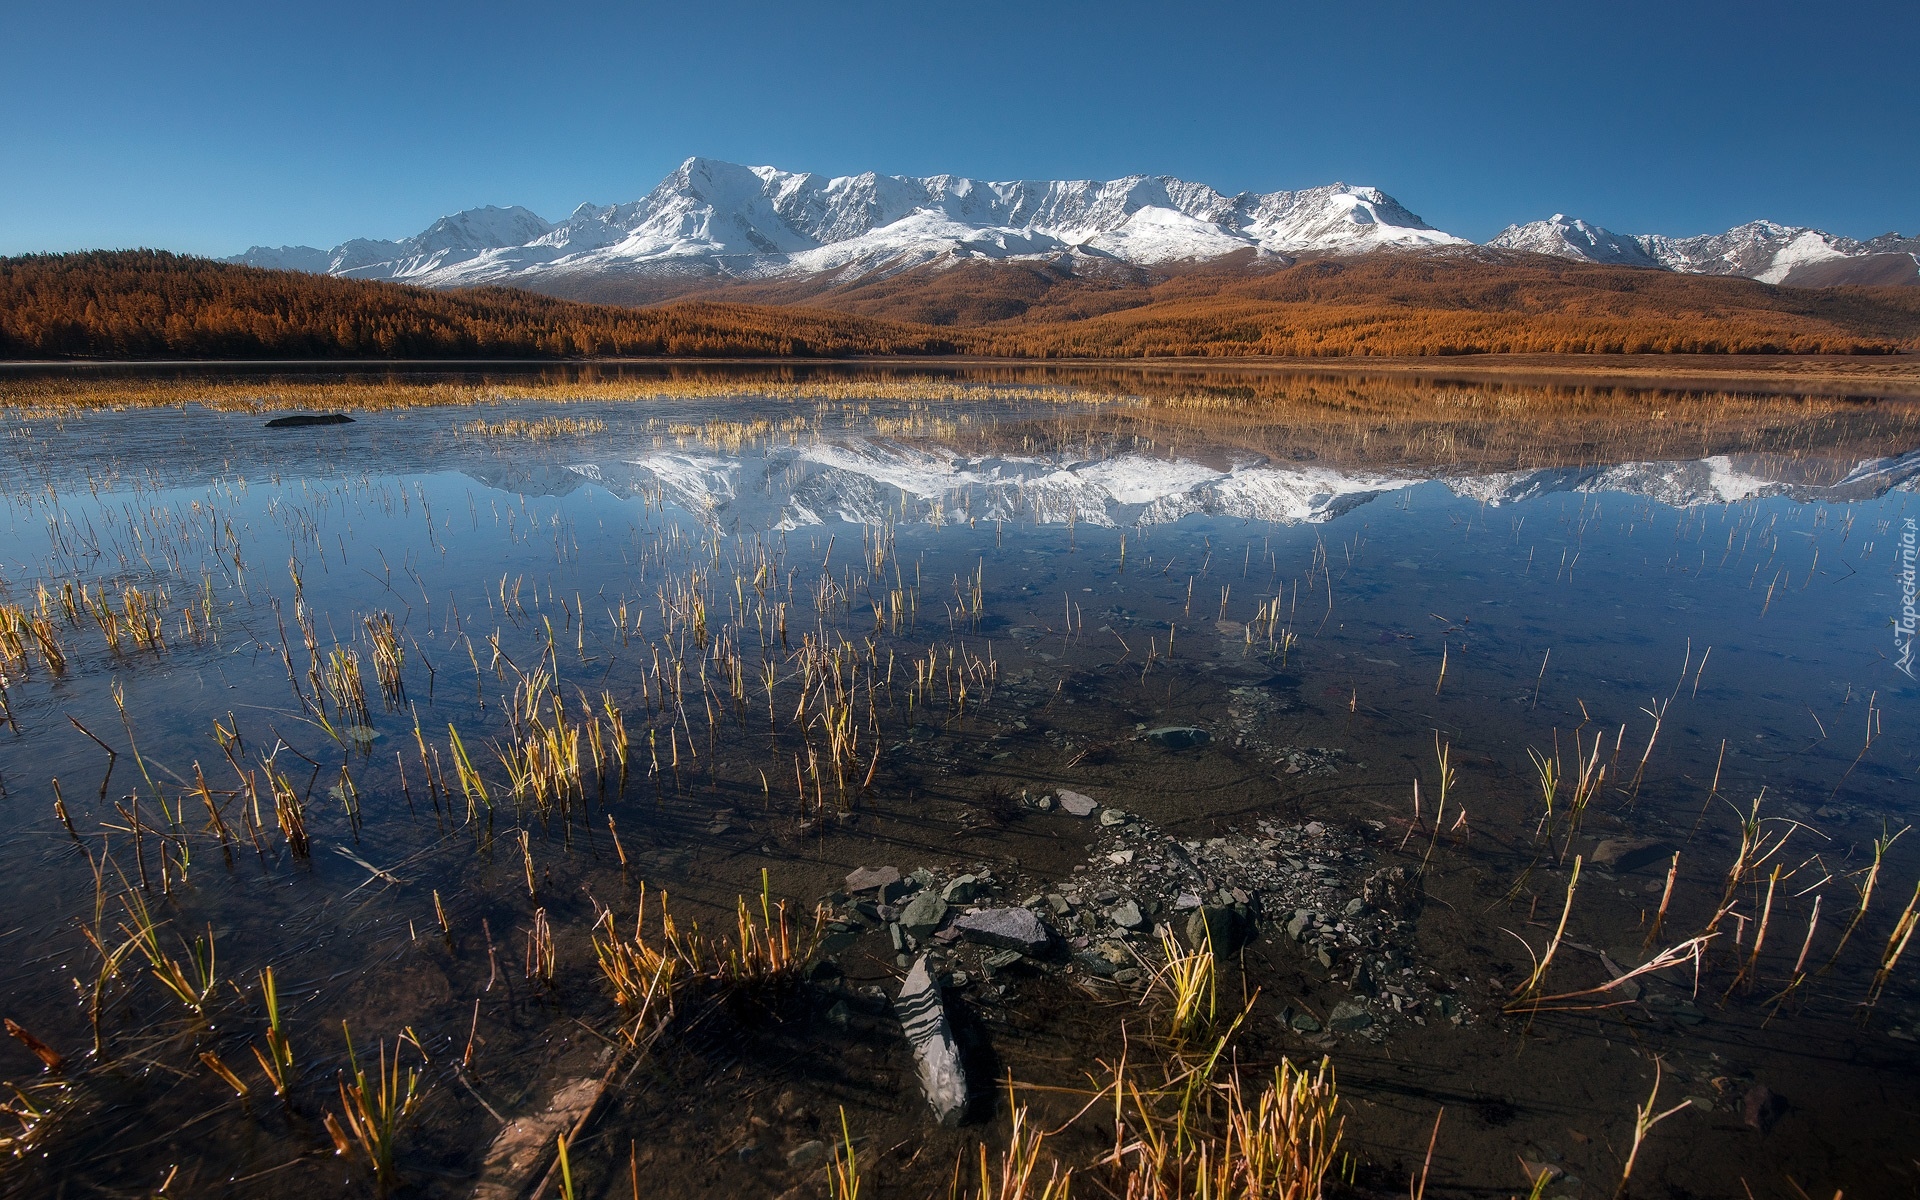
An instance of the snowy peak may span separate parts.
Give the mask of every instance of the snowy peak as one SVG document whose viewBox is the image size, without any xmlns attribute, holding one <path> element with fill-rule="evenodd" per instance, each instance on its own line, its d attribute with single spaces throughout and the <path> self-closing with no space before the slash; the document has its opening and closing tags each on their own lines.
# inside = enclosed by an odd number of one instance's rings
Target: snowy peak
<svg viewBox="0 0 1920 1200">
<path fill-rule="evenodd" d="M 263 267 L 412 282 L 429 286 L 522 285 L 560 295 L 584 295 L 609 279 L 714 281 L 824 277 L 840 282 L 922 266 L 941 268 L 969 260 L 1115 263 L 1149 267 L 1220 260 L 1238 254 L 1264 258 L 1438 248 L 1471 244 L 1433 227 L 1378 188 L 1337 183 L 1303 190 L 1230 195 L 1172 176 L 1135 175 L 1109 180 L 983 180 L 951 175 L 912 177 L 867 173 L 833 177 L 691 156 L 639 200 L 611 205 L 582 204 L 556 225 L 523 208 L 485 206 L 444 217 L 416 235 L 397 241 L 357 239 L 327 250 L 304 246 L 254 247 L 228 261 Z M 1801 285 L 1920 283 L 1920 240 L 1892 233 L 1864 242 L 1805 228 L 1758 220 L 1718 234 L 1681 238 L 1619 234 L 1563 213 L 1507 227 L 1489 246 L 1579 261 Z"/>
<path fill-rule="evenodd" d="M 1722 233 L 1681 238 L 1658 235 L 1622 235 L 1558 213 L 1548 220 L 1510 226 L 1490 242 L 1492 246 L 1583 261 L 1658 268 L 1680 273 L 1739 276 L 1773 284 L 1835 285 L 1849 283 L 1920 283 L 1920 240 L 1889 233 L 1867 243 L 1817 230 L 1758 219 Z"/>
<path fill-rule="evenodd" d="M 836 271 L 842 278 L 973 258 L 1014 259 L 1081 255 L 1139 264 L 1210 260 L 1238 252 L 1287 255 L 1467 244 L 1434 228 L 1378 189 L 1338 184 L 1300 191 L 1228 196 L 1202 184 L 1167 176 L 1130 176 L 1114 180 L 986 181 L 957 176 L 904 177 L 872 173 L 835 177 L 690 157 L 639 201 L 609 206 L 582 205 L 556 226 L 523 209 L 482 208 L 448 217 L 404 242 L 353 242 L 326 252 L 307 247 L 255 248 L 230 261 L 443 286 L 580 279 L 611 275 L 693 275 L 717 278 L 782 278 Z"/>
<path fill-rule="evenodd" d="M 1660 266 L 1638 239 L 1619 235 L 1581 220 L 1556 213 L 1548 220 L 1511 225 L 1489 242 L 1490 246 L 1589 262 L 1646 267 Z"/>
</svg>

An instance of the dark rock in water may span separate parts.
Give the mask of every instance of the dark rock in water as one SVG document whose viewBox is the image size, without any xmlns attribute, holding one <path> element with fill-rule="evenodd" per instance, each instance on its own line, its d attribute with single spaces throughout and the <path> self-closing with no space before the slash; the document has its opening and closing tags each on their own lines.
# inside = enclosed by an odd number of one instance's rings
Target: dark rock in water
<svg viewBox="0 0 1920 1200">
<path fill-rule="evenodd" d="M 1410 919 L 1420 907 L 1423 896 L 1418 874 L 1404 865 L 1379 869 L 1364 881 L 1360 898 L 1364 905 L 1381 911 L 1399 920 Z"/>
<path fill-rule="evenodd" d="M 954 921 L 954 927 L 970 940 L 997 947 L 1020 950 L 1025 953 L 1038 953 L 1050 943 L 1050 933 L 1037 916 L 1025 908 L 995 908 L 979 910 L 962 915 Z"/>
<path fill-rule="evenodd" d="M 1763 1085 L 1756 1084 L 1745 1095 L 1743 1102 L 1743 1119 L 1746 1124 L 1762 1133 L 1768 1132 L 1788 1108 L 1786 1100 Z"/>
<path fill-rule="evenodd" d="M 335 425 L 354 423 L 354 418 L 339 413 L 327 414 L 298 414 L 275 418 L 266 422 L 265 428 L 293 428 Z"/>
<path fill-rule="evenodd" d="M 1217 960 L 1236 953 L 1245 941 L 1243 923 L 1231 908 L 1220 905 L 1207 905 L 1193 911 L 1186 920 L 1185 933 L 1189 946 L 1196 950 L 1209 947 Z"/>
<path fill-rule="evenodd" d="M 1332 1029 L 1337 1031 L 1352 1032 L 1367 1028 L 1373 1023 L 1373 1018 L 1364 1005 L 1351 1001 L 1344 1001 L 1335 1005 L 1330 1015 L 1329 1024 Z"/>
<path fill-rule="evenodd" d="M 1167 726 L 1146 731 L 1142 736 L 1166 749 L 1175 750 L 1193 748 L 1206 745 L 1211 739 L 1211 734 L 1205 729 L 1194 727 Z"/>
<path fill-rule="evenodd" d="M 1078 951 L 1073 956 L 1074 963 L 1091 973 L 1104 978 L 1110 978 L 1121 968 L 1119 964 L 1113 963 L 1103 956 L 1091 951 Z"/>
<path fill-rule="evenodd" d="M 915 1055 L 917 1072 L 923 1091 L 940 1125 L 957 1125 L 964 1115 L 968 1090 L 964 1070 L 942 999 L 939 985 L 930 973 L 925 954 L 914 963 L 895 1002 L 895 1010 Z"/>
<path fill-rule="evenodd" d="M 1671 846 L 1659 839 L 1643 838 L 1610 838 L 1600 842 L 1593 852 L 1589 860 L 1592 865 L 1604 867 L 1620 873 L 1630 872 L 1669 857 L 1672 851 Z"/>
</svg>

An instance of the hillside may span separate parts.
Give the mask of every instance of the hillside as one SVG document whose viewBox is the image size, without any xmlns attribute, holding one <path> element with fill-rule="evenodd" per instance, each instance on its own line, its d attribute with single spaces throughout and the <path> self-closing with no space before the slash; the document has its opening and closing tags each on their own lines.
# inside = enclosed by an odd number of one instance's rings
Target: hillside
<svg viewBox="0 0 1920 1200">
<path fill-rule="evenodd" d="M 252 268 L 152 251 L 113 251 L 0 259 L 0 358 L 560 358 L 594 356 L 797 356 L 951 352 L 952 342 L 933 331 L 862 317 L 800 309 L 695 303 L 646 310 L 568 302 L 512 289 L 434 291 L 403 285 Z"/>
<path fill-rule="evenodd" d="M 1920 348 L 1920 288 L 1780 288 L 1736 278 L 1685 275 L 1476 250 L 1316 259 L 1279 267 L 1250 259 L 1158 272 L 1123 267 L 1080 271 L 1030 262 L 928 267 L 836 285 L 820 279 L 729 285 L 653 308 L 567 301 L 513 289 L 441 290 L 224 264 L 149 250 L 0 259 L 0 358 L 499 358 L 933 355 L 964 354 L 1027 358 L 1426 355 L 1525 353 L 1885 353 Z"/>
</svg>

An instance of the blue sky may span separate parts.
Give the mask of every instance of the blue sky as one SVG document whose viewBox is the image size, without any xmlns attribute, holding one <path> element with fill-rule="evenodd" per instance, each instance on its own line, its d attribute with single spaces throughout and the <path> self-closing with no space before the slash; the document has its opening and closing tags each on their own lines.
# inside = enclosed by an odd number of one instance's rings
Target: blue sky
<svg viewBox="0 0 1920 1200">
<path fill-rule="evenodd" d="M 464 206 L 519 203 L 556 219 L 579 203 L 634 200 L 690 153 L 817 172 L 957 173 L 997 179 L 1170 173 L 1236 192 L 1345 182 L 1381 186 L 1436 226 L 1483 241 L 1508 223 L 1566 211 L 1622 232 L 1701 233 L 1761 216 L 1857 236 L 1920 231 L 1920 3 L 1595 5 L 1283 4 L 814 3 L 690 0 L 672 4 L 534 3 L 105 3 L 0 6 L 0 253 L 140 245 L 225 255 L 254 243 L 331 245 L 352 236 L 405 236 Z"/>
</svg>

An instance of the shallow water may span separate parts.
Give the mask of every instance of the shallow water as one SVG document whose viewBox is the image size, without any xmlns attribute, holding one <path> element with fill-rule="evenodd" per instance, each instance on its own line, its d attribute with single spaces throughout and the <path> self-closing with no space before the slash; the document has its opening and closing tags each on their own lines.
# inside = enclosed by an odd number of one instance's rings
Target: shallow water
<svg viewBox="0 0 1920 1200">
<path fill-rule="evenodd" d="M 1610 1195 L 1659 1057 L 1665 1103 L 1694 1102 L 1651 1135 L 1633 1176 L 1645 1195 L 1903 1194 L 1919 1183 L 1908 1139 L 1920 999 L 1907 958 L 1864 1008 L 1920 866 L 1911 837 L 1892 843 L 1866 914 L 1826 973 L 1881 839 L 1913 819 L 1917 688 L 1900 670 L 1901 540 L 1913 529 L 1920 434 L 1906 402 L 1445 388 L 1431 404 L 1486 413 L 1436 431 L 1356 384 L 1298 381 L 1296 405 L 1268 418 L 1228 380 L 1188 409 L 1159 396 L 945 379 L 892 397 L 797 384 L 771 396 L 742 374 L 737 394 L 487 404 L 358 411 L 354 425 L 266 430 L 262 414 L 195 407 L 37 415 L 10 421 L 0 562 L 8 602 L 45 613 L 67 659 L 61 675 L 34 651 L 8 671 L 0 866 L 15 883 L 0 944 L 4 1012 L 70 1060 L 50 1077 L 16 1044 L 0 1063 L 34 1106 L 4 1180 L 12 1194 L 146 1194 L 255 1195 L 370 1186 L 324 1130 L 349 1053 L 402 1055 L 427 1089 L 400 1142 L 404 1193 L 467 1195 L 502 1120 L 540 1109 L 563 1082 L 599 1074 L 616 1020 L 589 936 L 603 904 L 629 920 L 642 882 L 712 927 L 755 890 L 832 907 L 831 973 L 760 1011 L 730 1011 L 656 1046 L 576 1141 L 582 1195 L 628 1195 L 630 1168 L 672 1194 L 821 1192 L 806 1146 L 847 1119 L 868 1143 L 878 1195 L 937 1193 L 969 1139 L 1004 1137 L 1005 1083 L 1079 1087 L 1141 1009 L 1088 955 L 1117 942 L 1153 963 L 1153 937 L 1112 925 L 1120 901 L 1179 931 L 1192 902 L 1239 902 L 1259 931 L 1231 978 L 1250 1003 L 1241 1052 L 1250 1064 L 1330 1055 L 1344 1082 L 1353 1188 L 1401 1189 L 1444 1105 L 1434 1191 L 1525 1192 L 1517 1158 L 1564 1172 L 1546 1195 Z M 930 1131 L 898 1029 L 867 989 L 895 992 L 904 961 L 838 889 L 861 866 L 992 876 L 972 904 L 1065 896 L 1052 955 L 998 970 L 965 942 L 939 946 L 978 1091 L 971 1125 Z M 531 719 L 507 715 L 528 676 L 541 704 L 624 727 L 631 747 L 551 811 L 515 795 L 497 751 Z M 1553 935 L 1576 855 L 1585 867 L 1547 992 L 1577 992 L 1711 926 L 1706 960 L 1530 1019 L 1500 1011 Z M 101 953 L 131 936 L 130 895 L 149 905 L 170 956 L 211 935 L 218 983 L 197 1015 L 157 982 L 137 946 L 102 984 Z M 61 584 L 105 586 L 124 624 L 125 588 L 162 589 L 160 645 L 111 647 L 97 616 L 59 601 Z M 258 973 L 272 965 L 300 1071 L 287 1103 L 273 1099 L 250 1051 L 267 1027 Z M 1377 870 L 1419 870 L 1425 901 L 1378 921 L 1342 908 Z M 388 613 L 404 655 L 400 689 L 382 698 L 367 617 Z M 312 853 L 298 857 L 274 817 L 270 774 L 298 797 Z M 367 713 L 329 692 L 325 665 L 336 648 L 356 653 Z M 561 415 L 576 424 L 550 438 L 484 436 L 471 425 Z M 1110 825 L 1040 805 L 1064 787 L 1132 818 Z M 554 932 L 552 982 L 525 963 L 537 911 Z M 1771 853 L 1726 887 L 1746 817 Z M 1556 810 L 1545 813 L 1530 748 L 1560 765 Z M 1576 823 L 1568 810 L 1581 763 L 1606 771 Z M 479 767 L 484 798 L 457 780 L 455 738 Z M 1738 415 L 1676 437 L 1690 405 Z M 200 1056 L 226 1063 L 251 1089 L 238 1099 Z M 1086 1161 L 1112 1131 L 1061 1135 Z M 1670 912 L 1646 938 L 1677 851 Z M 1318 1029 L 1341 1003 L 1362 1027 Z"/>
</svg>

